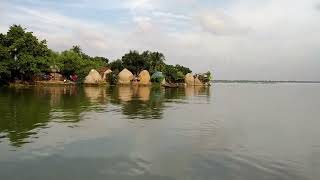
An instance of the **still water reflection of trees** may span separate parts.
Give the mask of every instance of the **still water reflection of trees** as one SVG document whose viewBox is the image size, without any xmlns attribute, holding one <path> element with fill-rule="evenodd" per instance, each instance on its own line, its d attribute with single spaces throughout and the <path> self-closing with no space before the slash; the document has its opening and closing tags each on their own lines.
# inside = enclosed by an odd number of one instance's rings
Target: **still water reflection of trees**
<svg viewBox="0 0 320 180">
<path fill-rule="evenodd" d="M 60 123 L 68 122 L 71 123 L 76 123 L 82 120 L 82 115 L 87 112 L 97 112 L 108 113 L 108 105 L 113 105 L 122 116 L 126 119 L 162 119 L 164 111 L 172 102 L 177 103 L 187 103 L 186 98 L 196 96 L 204 96 L 209 97 L 210 93 L 209 88 L 197 87 L 193 87 L 177 89 L 166 89 L 159 87 L 137 87 L 121 86 L 119 87 L 47 87 L 24 88 L 20 89 L 16 88 L 6 88 L 0 89 L 0 143 L 2 138 L 7 138 L 13 146 L 20 146 L 28 142 L 28 138 L 37 134 L 38 129 L 48 128 L 48 123 L 53 121 Z"/>
</svg>

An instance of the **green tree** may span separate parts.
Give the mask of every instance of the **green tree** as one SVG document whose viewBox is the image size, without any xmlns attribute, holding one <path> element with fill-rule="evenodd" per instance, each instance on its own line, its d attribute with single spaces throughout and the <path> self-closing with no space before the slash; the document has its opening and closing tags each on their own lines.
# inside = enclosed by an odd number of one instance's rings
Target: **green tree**
<svg viewBox="0 0 320 180">
<path fill-rule="evenodd" d="M 11 73 L 10 70 L 10 56 L 8 48 L 3 46 L 3 45 L 0 44 L 0 83 L 2 80 L 2 83 L 10 78 Z"/>
<path fill-rule="evenodd" d="M 108 65 L 109 61 L 109 59 L 104 57 L 94 56 L 96 57 L 90 58 L 94 61 L 99 62 L 104 62 L 105 65 Z"/>
<path fill-rule="evenodd" d="M 111 69 L 111 70 L 115 72 L 115 71 L 119 72 L 124 69 L 124 66 L 122 60 L 118 59 L 119 60 L 116 60 L 110 63 L 109 66 Z"/>
<path fill-rule="evenodd" d="M 163 71 L 165 64 L 165 57 L 162 53 L 156 52 L 144 51 L 141 55 L 144 60 L 146 65 L 145 69 L 149 71 L 152 74 L 157 71 Z"/>
<path fill-rule="evenodd" d="M 177 82 L 179 83 L 184 81 L 184 74 L 175 67 L 176 66 L 170 65 L 165 65 L 164 72 L 164 76 L 165 74 L 166 81 L 173 83 L 177 83 Z"/>
<path fill-rule="evenodd" d="M 130 51 L 129 53 L 125 54 L 122 58 L 123 65 L 134 74 L 137 74 L 142 70 L 146 69 L 148 67 L 148 63 L 147 63 L 146 59 L 141 56 L 138 51 Z"/>
<path fill-rule="evenodd" d="M 105 60 L 104 60 L 100 58 L 90 58 L 92 57 L 86 55 L 80 51 L 80 54 L 79 52 L 74 50 L 75 45 L 74 47 L 69 50 L 62 52 L 60 56 L 58 56 L 58 67 L 60 64 L 61 72 L 67 77 L 68 77 L 73 74 L 77 74 L 80 80 L 84 79 L 84 78 L 88 73 L 91 69 L 96 69 L 105 65 Z"/>
<path fill-rule="evenodd" d="M 12 78 L 20 78 L 26 80 L 30 80 L 34 74 L 39 73 L 37 72 L 47 71 L 49 67 L 49 62 L 47 58 L 50 52 L 46 44 L 46 40 L 39 41 L 36 36 L 34 36 L 32 32 L 26 32 L 26 30 L 19 25 L 12 25 L 9 29 L 6 35 L 1 35 L 0 39 L 2 46 L 4 46 L 8 49 L 6 50 L 10 55 L 10 62 L 6 63 L 7 67 L 6 69 L 10 71 Z"/>
<path fill-rule="evenodd" d="M 70 50 L 81 56 L 82 54 L 82 50 L 79 45 L 74 45 Z"/>
<path fill-rule="evenodd" d="M 183 75 L 185 75 L 192 72 L 188 67 L 183 67 L 185 66 L 179 65 L 177 64 L 175 67 L 177 70 L 183 73 Z"/>
</svg>

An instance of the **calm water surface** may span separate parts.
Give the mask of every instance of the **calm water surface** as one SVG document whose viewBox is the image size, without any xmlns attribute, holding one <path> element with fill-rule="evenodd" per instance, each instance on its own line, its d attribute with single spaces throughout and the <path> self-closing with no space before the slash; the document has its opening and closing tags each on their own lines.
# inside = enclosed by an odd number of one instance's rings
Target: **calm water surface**
<svg viewBox="0 0 320 180">
<path fill-rule="evenodd" d="M 84 88 L 56 87 L 17 89 L 0 88 L 0 179 L 65 180 L 75 179 L 82 180 L 91 180 L 110 179 L 114 180 L 139 179 L 179 180 L 282 180 L 320 180 L 320 84 L 215 84 L 210 88 L 196 88 L 174 89 L 121 87 L 99 88 L 90 87 Z"/>
</svg>

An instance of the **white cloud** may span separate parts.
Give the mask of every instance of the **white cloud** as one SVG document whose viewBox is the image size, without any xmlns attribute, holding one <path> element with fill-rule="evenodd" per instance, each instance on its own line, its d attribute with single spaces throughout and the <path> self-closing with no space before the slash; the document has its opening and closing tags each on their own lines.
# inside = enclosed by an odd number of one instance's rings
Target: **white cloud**
<svg viewBox="0 0 320 180">
<path fill-rule="evenodd" d="M 164 18 L 168 18 L 182 20 L 191 20 L 191 17 L 181 14 L 177 14 L 168 12 L 156 11 L 152 12 L 152 14 L 156 17 Z"/>
<path fill-rule="evenodd" d="M 154 7 L 151 0 L 128 0 L 124 2 L 124 7 L 125 7 L 132 10 L 149 10 L 154 9 Z"/>
<path fill-rule="evenodd" d="M 105 10 L 109 8 L 122 8 L 129 11 L 131 15 L 128 19 L 128 23 L 122 26 L 107 25 L 110 23 L 102 17 L 98 20 L 87 20 L 71 17 L 56 11 L 49 6 L 45 8 L 33 7 L 19 7 L 8 4 L 4 11 L 0 11 L 1 15 L 0 30 L 4 33 L 10 24 L 17 23 L 22 24 L 42 38 L 46 38 L 50 47 L 60 51 L 78 43 L 89 55 L 102 55 L 112 59 L 120 58 L 122 54 L 131 49 L 144 50 L 148 49 L 162 52 L 166 55 L 168 62 L 173 64 L 178 63 L 186 65 L 197 71 L 215 70 L 215 74 L 218 79 L 245 79 L 318 80 L 320 76 L 318 70 L 320 66 L 318 48 L 320 44 L 320 29 L 318 5 L 316 0 L 299 1 L 295 0 L 267 0 L 262 2 L 255 0 L 235 0 L 222 8 L 214 9 L 204 5 L 200 1 L 190 0 L 163 0 L 143 0 L 139 1 L 127 0 L 121 2 L 96 0 L 92 1 L 82 0 L 80 3 L 81 9 L 87 6 Z"/>
<path fill-rule="evenodd" d="M 251 30 L 247 27 L 242 26 L 236 22 L 233 18 L 221 12 L 214 11 L 212 12 L 206 11 L 201 13 L 198 17 L 198 21 L 203 29 L 208 32 L 212 33 L 216 35 L 231 35 L 247 33 Z"/>
</svg>

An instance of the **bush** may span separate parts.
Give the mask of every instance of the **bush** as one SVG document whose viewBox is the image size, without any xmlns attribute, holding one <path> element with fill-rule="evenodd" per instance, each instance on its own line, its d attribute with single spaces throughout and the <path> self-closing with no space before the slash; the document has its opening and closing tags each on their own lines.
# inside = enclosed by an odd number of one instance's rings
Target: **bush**
<svg viewBox="0 0 320 180">
<path fill-rule="evenodd" d="M 106 75 L 108 76 L 106 78 L 108 83 L 109 82 L 110 85 L 116 85 L 118 81 L 118 75 L 117 74 L 119 73 L 115 72 L 112 72 Z"/>
<path fill-rule="evenodd" d="M 184 82 L 184 74 L 175 67 L 176 66 L 170 65 L 166 65 L 164 69 L 164 73 L 166 81 L 170 82 L 171 83 L 180 83 Z"/>
<path fill-rule="evenodd" d="M 211 72 L 209 71 L 206 73 L 198 75 L 199 80 L 204 83 L 209 83 L 212 79 Z"/>
</svg>

